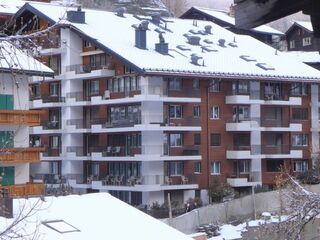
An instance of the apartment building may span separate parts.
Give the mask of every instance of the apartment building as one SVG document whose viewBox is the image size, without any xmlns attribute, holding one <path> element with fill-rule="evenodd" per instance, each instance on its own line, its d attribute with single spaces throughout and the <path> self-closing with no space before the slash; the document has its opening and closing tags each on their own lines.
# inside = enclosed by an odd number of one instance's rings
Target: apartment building
<svg viewBox="0 0 320 240">
<path fill-rule="evenodd" d="M 29 110 L 28 98 L 29 94 L 28 78 L 38 76 L 53 76 L 53 72 L 47 67 L 18 49 L 10 43 L 5 41 L 1 41 L 1 48 L 0 53 L 1 57 L 0 64 L 0 69 L 1 75 L 0 82 L 1 86 L 0 91 L 0 176 L 0 182 L 1 196 L 20 197 L 34 195 L 42 195 L 44 192 L 44 184 L 34 184 L 30 178 L 29 168 L 31 163 L 35 163 L 40 162 L 40 153 L 43 149 L 39 146 L 29 146 L 29 126 L 40 126 L 40 117 L 42 112 L 38 110 Z"/>
<path fill-rule="evenodd" d="M 35 80 L 30 86 L 32 90 L 30 108 L 43 110 L 42 126 L 33 127 L 30 131 L 32 141 L 40 142 L 47 150 L 41 157 L 41 163 L 32 166 L 32 175 L 37 179 L 44 179 L 49 185 L 65 181 L 79 192 L 108 192 L 134 205 L 164 202 L 169 192 L 173 200 L 184 202 L 189 198 L 197 196 L 207 201 L 207 188 L 216 177 L 236 188 L 241 189 L 263 184 L 273 186 L 281 165 L 297 174 L 311 167 L 311 148 L 317 152 L 319 142 L 318 107 L 318 86 L 320 75 L 318 71 L 304 64 L 287 58 L 281 53 L 249 36 L 237 35 L 209 21 L 174 19 L 164 19 L 158 15 L 142 17 L 126 14 L 123 9 L 113 12 L 67 7 L 61 5 L 28 3 L 16 13 L 16 31 L 29 31 L 51 26 L 58 26 L 49 35 L 40 41 L 39 55 L 56 74 L 54 79 Z"/>
</svg>

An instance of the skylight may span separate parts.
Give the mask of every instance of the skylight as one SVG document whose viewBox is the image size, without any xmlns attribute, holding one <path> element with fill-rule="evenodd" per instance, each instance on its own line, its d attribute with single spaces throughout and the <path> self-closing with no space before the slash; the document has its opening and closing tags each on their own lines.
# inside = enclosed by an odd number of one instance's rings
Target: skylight
<svg viewBox="0 0 320 240">
<path fill-rule="evenodd" d="M 262 68 L 264 70 L 275 70 L 275 68 L 265 63 L 257 63 L 256 66 Z"/>
<path fill-rule="evenodd" d="M 203 46 L 201 47 L 203 51 L 211 52 L 215 52 L 219 51 L 211 46 Z"/>
<path fill-rule="evenodd" d="M 240 58 L 248 62 L 250 62 L 255 61 L 253 62 L 258 61 L 256 59 L 248 55 L 241 55 Z"/>
<path fill-rule="evenodd" d="M 53 220 L 51 221 L 43 221 L 42 224 L 49 228 L 58 232 L 62 234 L 62 233 L 79 232 L 81 231 L 63 220 Z"/>
<path fill-rule="evenodd" d="M 191 50 L 188 46 L 182 45 L 178 45 L 177 48 L 183 51 L 190 51 Z"/>
<path fill-rule="evenodd" d="M 213 41 L 209 39 L 204 39 L 206 40 L 202 41 L 208 44 L 213 44 Z"/>
</svg>

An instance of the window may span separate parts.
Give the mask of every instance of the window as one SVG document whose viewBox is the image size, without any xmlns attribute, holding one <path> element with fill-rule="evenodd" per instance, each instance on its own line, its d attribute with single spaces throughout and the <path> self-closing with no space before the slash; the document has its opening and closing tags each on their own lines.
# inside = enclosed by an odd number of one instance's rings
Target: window
<svg viewBox="0 0 320 240">
<path fill-rule="evenodd" d="M 12 131 L 0 131 L 0 147 L 3 148 L 13 148 L 14 146 L 14 132 Z"/>
<path fill-rule="evenodd" d="M 209 88 L 210 92 L 219 92 L 220 90 L 220 81 L 215 79 L 211 79 L 209 85 L 210 83 Z"/>
<path fill-rule="evenodd" d="M 293 108 L 292 111 L 292 119 L 295 120 L 308 120 L 308 109 L 306 108 Z"/>
<path fill-rule="evenodd" d="M 183 136 L 182 134 L 171 134 L 169 135 L 170 141 L 170 147 L 178 147 L 182 146 L 182 142 Z"/>
<path fill-rule="evenodd" d="M 308 170 L 308 161 L 304 160 L 300 161 L 295 161 L 293 164 L 293 171 L 296 172 L 304 172 Z"/>
<path fill-rule="evenodd" d="M 49 56 L 48 59 L 48 64 L 49 68 L 51 68 L 55 73 L 56 74 L 60 74 L 61 70 L 61 56 L 59 55 L 55 55 L 53 56 Z"/>
<path fill-rule="evenodd" d="M 266 162 L 267 172 L 280 172 L 284 165 L 284 161 L 283 160 L 275 159 L 273 160 L 267 160 Z"/>
<path fill-rule="evenodd" d="M 99 176 L 99 163 L 92 163 L 91 166 L 91 175 L 95 176 Z"/>
<path fill-rule="evenodd" d="M 170 105 L 169 108 L 169 117 L 172 118 L 182 118 L 182 106 L 180 105 Z"/>
<path fill-rule="evenodd" d="M 170 162 L 169 165 L 169 175 L 172 176 L 176 176 L 183 175 L 183 162 Z"/>
<path fill-rule="evenodd" d="M 96 55 L 90 55 L 90 66 L 92 67 L 96 67 L 97 64 Z"/>
<path fill-rule="evenodd" d="M 311 45 L 311 37 L 306 37 L 302 39 L 302 44 L 303 46 L 307 46 Z"/>
<path fill-rule="evenodd" d="M 238 163 L 238 171 L 241 173 L 249 173 L 251 170 L 251 160 L 240 160 Z"/>
<path fill-rule="evenodd" d="M 308 85 L 305 83 L 294 83 L 292 84 L 291 85 L 291 91 L 290 91 L 292 96 L 303 96 L 308 94 Z"/>
<path fill-rule="evenodd" d="M 265 118 L 269 120 L 279 120 L 279 122 L 282 118 L 282 108 L 280 107 L 267 107 L 266 110 L 266 116 Z"/>
<path fill-rule="evenodd" d="M 51 149 L 59 149 L 60 145 L 60 136 L 49 136 L 49 144 Z"/>
<path fill-rule="evenodd" d="M 194 173 L 198 174 L 201 173 L 201 162 L 199 161 L 200 162 L 195 162 L 194 165 Z"/>
<path fill-rule="evenodd" d="M 193 79 L 192 81 L 193 89 L 199 89 L 200 87 L 200 80 L 198 79 Z"/>
<path fill-rule="evenodd" d="M 306 134 L 296 134 L 292 136 L 292 146 L 308 146 L 308 135 Z"/>
<path fill-rule="evenodd" d="M 30 97 L 31 99 L 35 99 L 40 98 L 40 85 L 38 84 L 33 84 L 35 85 L 31 85 L 30 90 L 31 90 Z"/>
<path fill-rule="evenodd" d="M 201 143 L 201 134 L 197 133 L 195 134 L 194 135 L 194 145 L 200 145 Z"/>
<path fill-rule="evenodd" d="M 220 107 L 218 106 L 213 106 L 211 109 L 210 115 L 210 119 L 220 119 Z"/>
<path fill-rule="evenodd" d="M 126 74 L 130 74 L 135 73 L 135 72 L 132 68 L 127 65 L 125 65 L 124 68 L 124 73 Z"/>
<path fill-rule="evenodd" d="M 264 87 L 264 96 L 266 100 L 281 100 L 282 98 L 282 87 L 281 83 L 267 82 Z"/>
<path fill-rule="evenodd" d="M 91 42 L 85 40 L 84 39 L 83 44 L 85 48 L 89 47 L 93 47 L 92 46 Z"/>
<path fill-rule="evenodd" d="M 199 118 L 200 116 L 200 106 L 196 105 L 198 106 L 194 106 L 193 109 L 193 115 L 195 118 Z"/>
<path fill-rule="evenodd" d="M 50 166 L 49 165 L 50 169 L 50 173 L 53 174 L 57 174 L 59 175 L 60 173 L 61 165 L 59 161 L 53 161 L 49 162 Z"/>
<path fill-rule="evenodd" d="M 211 134 L 211 146 L 220 146 L 221 144 L 221 134 Z"/>
<path fill-rule="evenodd" d="M 99 80 L 91 80 L 89 84 L 90 84 L 89 89 L 90 87 L 89 92 L 89 96 L 98 95 L 99 93 Z"/>
<path fill-rule="evenodd" d="M 293 48 L 291 49 L 295 48 L 295 40 L 290 40 L 289 44 L 290 48 Z"/>
<path fill-rule="evenodd" d="M 250 116 L 250 107 L 248 106 L 236 106 L 234 107 L 233 108 L 233 121 L 237 122 L 247 120 L 249 120 Z"/>
<path fill-rule="evenodd" d="M 240 80 L 238 81 L 236 81 L 232 83 L 232 90 L 234 94 L 248 94 L 249 92 L 250 87 L 250 83 L 248 81 Z"/>
<path fill-rule="evenodd" d="M 182 88 L 182 79 L 178 78 L 170 78 L 168 79 L 169 83 L 169 90 L 181 90 Z"/>
<path fill-rule="evenodd" d="M 50 83 L 49 86 L 49 90 L 50 96 L 60 96 L 60 84 L 58 83 Z"/>
<path fill-rule="evenodd" d="M 212 162 L 211 165 L 211 175 L 219 175 L 221 171 L 221 162 Z"/>
</svg>

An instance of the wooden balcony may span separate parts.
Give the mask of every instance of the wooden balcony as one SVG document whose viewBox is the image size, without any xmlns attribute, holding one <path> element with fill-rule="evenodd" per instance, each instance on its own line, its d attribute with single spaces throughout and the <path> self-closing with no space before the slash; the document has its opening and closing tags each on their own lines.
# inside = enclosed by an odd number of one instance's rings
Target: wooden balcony
<svg viewBox="0 0 320 240">
<path fill-rule="evenodd" d="M 44 195 L 45 186 L 44 184 L 40 184 L 29 183 L 25 184 L 18 184 L 14 185 L 0 186 L 1 189 L 6 189 L 8 192 L 8 196 L 11 197 L 17 197 L 36 196 L 40 196 Z"/>
<path fill-rule="evenodd" d="M 40 160 L 40 152 L 44 151 L 46 149 L 42 148 L 4 148 L 0 149 L 0 163 L 30 163 L 39 162 Z"/>
<path fill-rule="evenodd" d="M 40 126 L 40 116 L 42 113 L 42 111 L 30 110 L 0 110 L 0 124 L 16 125 L 35 126 Z"/>
</svg>

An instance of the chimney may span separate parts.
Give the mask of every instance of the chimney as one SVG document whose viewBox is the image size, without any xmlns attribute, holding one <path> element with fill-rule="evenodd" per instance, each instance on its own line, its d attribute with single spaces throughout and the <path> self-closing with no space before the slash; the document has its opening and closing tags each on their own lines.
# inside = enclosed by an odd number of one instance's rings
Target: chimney
<svg viewBox="0 0 320 240">
<path fill-rule="evenodd" d="M 160 13 L 155 13 L 151 15 L 152 19 L 152 23 L 157 24 L 155 25 L 159 25 L 161 21 L 161 17 Z"/>
<path fill-rule="evenodd" d="M 125 14 L 126 8 L 125 7 L 121 7 L 119 8 L 118 8 L 114 11 L 116 11 L 116 15 L 120 17 L 124 17 L 124 12 Z"/>
<path fill-rule="evenodd" d="M 186 38 L 188 38 L 188 43 L 192 45 L 200 45 L 200 40 L 202 39 L 198 36 L 192 36 L 192 35 Z"/>
<path fill-rule="evenodd" d="M 168 54 L 168 43 L 165 43 L 165 40 L 162 33 L 159 33 L 159 43 L 156 43 L 155 46 L 157 52 L 161 54 L 166 55 Z"/>
<path fill-rule="evenodd" d="M 145 20 L 138 25 L 133 25 L 131 26 L 135 28 L 135 46 L 138 48 L 142 49 L 146 49 L 146 33 L 148 29 L 148 27 L 149 21 Z"/>
<path fill-rule="evenodd" d="M 218 41 L 218 45 L 221 47 L 226 47 L 225 44 L 226 40 L 225 42 L 225 39 L 219 39 Z"/>
<path fill-rule="evenodd" d="M 229 8 L 229 13 L 227 14 L 231 17 L 235 17 L 235 5 L 233 4 L 231 4 Z"/>
<path fill-rule="evenodd" d="M 200 65 L 199 62 L 200 59 L 202 59 L 202 57 L 196 54 L 191 54 L 191 63 L 195 65 Z"/>
<path fill-rule="evenodd" d="M 71 10 L 67 11 L 67 20 L 74 23 L 79 23 L 84 24 L 85 22 L 85 13 L 86 12 L 82 11 L 81 6 L 78 6 L 77 11 Z"/>
<path fill-rule="evenodd" d="M 212 26 L 210 25 L 206 25 L 205 28 L 205 33 L 208 34 L 212 34 L 212 30 L 211 32 L 212 29 Z"/>
</svg>

